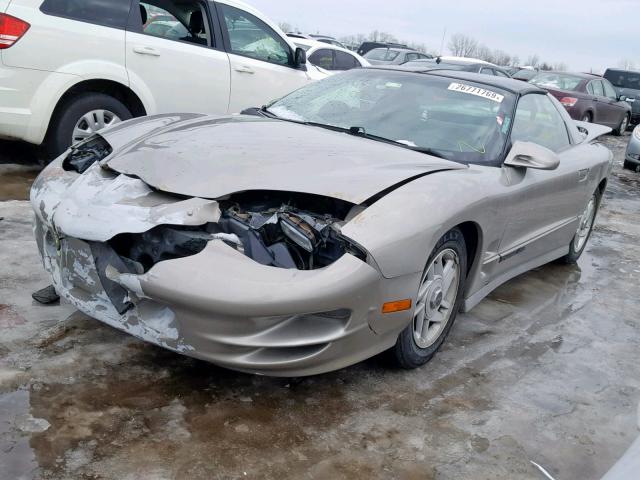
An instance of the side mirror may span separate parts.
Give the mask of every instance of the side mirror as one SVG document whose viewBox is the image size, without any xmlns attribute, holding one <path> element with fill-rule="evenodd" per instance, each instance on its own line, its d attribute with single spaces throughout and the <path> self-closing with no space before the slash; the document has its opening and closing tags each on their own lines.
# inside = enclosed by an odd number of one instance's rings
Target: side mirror
<svg viewBox="0 0 640 480">
<path fill-rule="evenodd" d="M 560 160 L 557 154 L 550 150 L 537 144 L 523 141 L 515 141 L 503 165 L 517 168 L 521 168 L 545 170 L 554 170 L 558 168 Z"/>
<path fill-rule="evenodd" d="M 296 67 L 300 67 L 305 66 L 307 62 L 307 58 L 306 51 L 299 47 L 295 49 L 294 59 L 294 63 Z"/>
</svg>

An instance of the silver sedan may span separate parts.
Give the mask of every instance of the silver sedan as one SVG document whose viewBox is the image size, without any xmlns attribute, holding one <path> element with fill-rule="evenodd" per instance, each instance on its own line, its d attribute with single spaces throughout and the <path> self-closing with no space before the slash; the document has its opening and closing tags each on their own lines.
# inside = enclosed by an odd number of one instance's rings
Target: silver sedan
<svg viewBox="0 0 640 480">
<path fill-rule="evenodd" d="M 624 163 L 624 167 L 628 169 L 640 172 L 640 125 L 635 128 L 632 134 L 627 149 Z"/>
<path fill-rule="evenodd" d="M 531 84 L 471 73 L 376 69 L 357 69 L 305 87 L 265 107 L 238 116 L 166 115 L 136 119 L 111 128 L 71 148 L 45 169 L 33 186 L 31 200 L 36 216 L 35 232 L 44 263 L 59 294 L 88 315 L 149 342 L 233 369 L 276 376 L 313 375 L 341 368 L 388 350 L 399 365 L 411 369 L 427 363 L 444 343 L 459 310 L 468 311 L 499 285 L 526 271 L 554 260 L 576 263 L 585 249 L 612 166 L 612 153 L 595 140 L 611 130 L 598 125 L 576 124 L 554 98 Z"/>
</svg>

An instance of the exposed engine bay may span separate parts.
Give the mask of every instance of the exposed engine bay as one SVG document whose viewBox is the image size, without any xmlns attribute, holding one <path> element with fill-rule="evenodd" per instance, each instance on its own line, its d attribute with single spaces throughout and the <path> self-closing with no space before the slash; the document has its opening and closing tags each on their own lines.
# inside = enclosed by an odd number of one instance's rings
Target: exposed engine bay
<svg viewBox="0 0 640 480">
<path fill-rule="evenodd" d="M 345 254 L 349 253 L 366 261 L 366 252 L 341 234 L 340 229 L 347 219 L 352 217 L 363 209 L 344 201 L 306 194 L 275 192 L 246 192 L 220 200 L 221 214 L 220 221 L 196 227 L 162 225 L 140 234 L 121 233 L 108 242 L 121 258 L 133 263 L 133 270 L 139 273 L 147 272 L 156 264 L 162 261 L 193 256 L 203 251 L 208 243 L 215 240 L 222 241 L 262 265 L 288 269 L 311 270 L 322 268 L 332 264 Z"/>
</svg>

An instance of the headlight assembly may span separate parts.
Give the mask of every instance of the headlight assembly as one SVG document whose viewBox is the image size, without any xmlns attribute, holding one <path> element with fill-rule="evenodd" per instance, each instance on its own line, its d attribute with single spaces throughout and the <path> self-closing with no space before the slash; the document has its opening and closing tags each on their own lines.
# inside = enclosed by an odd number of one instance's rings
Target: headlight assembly
<svg viewBox="0 0 640 480">
<path fill-rule="evenodd" d="M 105 139 L 101 136 L 96 134 L 90 137 L 86 140 L 73 146 L 70 152 L 64 160 L 62 166 L 65 171 L 75 171 L 81 174 L 85 172 L 90 167 L 95 163 L 101 161 L 112 153 L 113 149 Z"/>
</svg>

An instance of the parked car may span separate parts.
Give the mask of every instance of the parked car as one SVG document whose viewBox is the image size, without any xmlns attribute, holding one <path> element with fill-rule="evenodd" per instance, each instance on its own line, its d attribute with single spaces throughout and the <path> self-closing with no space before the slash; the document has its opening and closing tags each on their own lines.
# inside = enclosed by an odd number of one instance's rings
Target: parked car
<svg viewBox="0 0 640 480">
<path fill-rule="evenodd" d="M 113 127 L 73 147 L 41 173 L 31 191 L 37 243 L 58 293 L 86 314 L 151 343 L 233 369 L 276 376 L 312 375 L 342 368 L 389 349 L 400 366 L 413 369 L 429 361 L 443 344 L 459 310 L 469 311 L 502 282 L 556 259 L 574 264 L 585 250 L 612 166 L 612 153 L 596 139 L 611 129 L 590 124 L 584 137 L 561 105 L 541 88 L 511 79 L 463 72 L 440 71 L 425 73 L 385 68 L 354 69 L 300 89 L 249 116 L 211 117 L 193 114 L 146 117 Z"/>
<path fill-rule="evenodd" d="M 512 78 L 522 81 L 528 82 L 538 75 L 538 71 L 537 70 L 521 68 L 523 69 L 518 69 L 511 74 Z"/>
<path fill-rule="evenodd" d="M 385 48 L 378 48 L 368 51 L 363 57 L 373 65 L 400 65 L 412 61 L 422 59 L 433 59 L 431 55 L 421 53 L 411 49 L 393 48 L 383 47 Z"/>
<path fill-rule="evenodd" d="M 136 116 L 179 111 L 193 111 L 216 114 L 237 112 L 249 106 L 264 104 L 314 80 L 327 77 L 317 69 L 307 70 L 304 50 L 296 48 L 274 23 L 246 4 L 233 0 L 206 1 L 192 0 L 84 0 L 81 5 L 75 0 L 0 0 L 0 74 L 3 89 L 0 98 L 0 137 L 23 140 L 35 144 L 46 143 L 52 154 L 60 153 L 71 144 L 86 138 L 102 128 Z M 173 20 L 160 20 L 147 24 L 148 10 Z"/>
<path fill-rule="evenodd" d="M 368 67 L 370 63 L 356 53 L 344 48 L 314 40 L 302 39 L 298 38 L 293 40 L 296 46 L 305 50 L 307 54 L 307 59 L 309 63 L 319 67 L 331 73 L 335 73 L 348 70 L 355 68 Z"/>
<path fill-rule="evenodd" d="M 624 96 L 626 101 L 631 104 L 632 108 L 631 124 L 635 125 L 640 123 L 640 72 L 629 71 L 616 69 L 607 69 L 604 74 L 604 77 L 613 84 L 620 96 Z"/>
<path fill-rule="evenodd" d="M 624 163 L 624 167 L 631 170 L 640 171 L 640 126 L 637 126 L 634 130 L 627 148 Z"/>
<path fill-rule="evenodd" d="M 322 43 L 333 45 L 347 50 L 349 49 L 342 43 L 333 37 L 324 35 L 314 34 L 309 34 L 310 38 Z"/>
<path fill-rule="evenodd" d="M 357 51 L 358 55 L 364 56 L 368 52 L 376 48 L 399 48 L 408 49 L 409 47 L 404 44 L 384 42 L 366 41 L 361 44 Z"/>
<path fill-rule="evenodd" d="M 510 77 L 507 71 L 503 68 L 481 60 L 453 57 L 440 57 L 436 59 L 428 59 L 416 60 L 405 63 L 403 67 L 420 69 L 424 71 L 431 70 L 445 70 L 464 71 L 508 78 Z"/>
<path fill-rule="evenodd" d="M 529 82 L 545 89 L 560 101 L 574 120 L 605 125 L 612 128 L 615 135 L 622 135 L 630 124 L 631 114 L 631 106 L 616 91 L 612 84 L 604 78 L 590 74 L 545 71 L 539 73 Z"/>
</svg>

